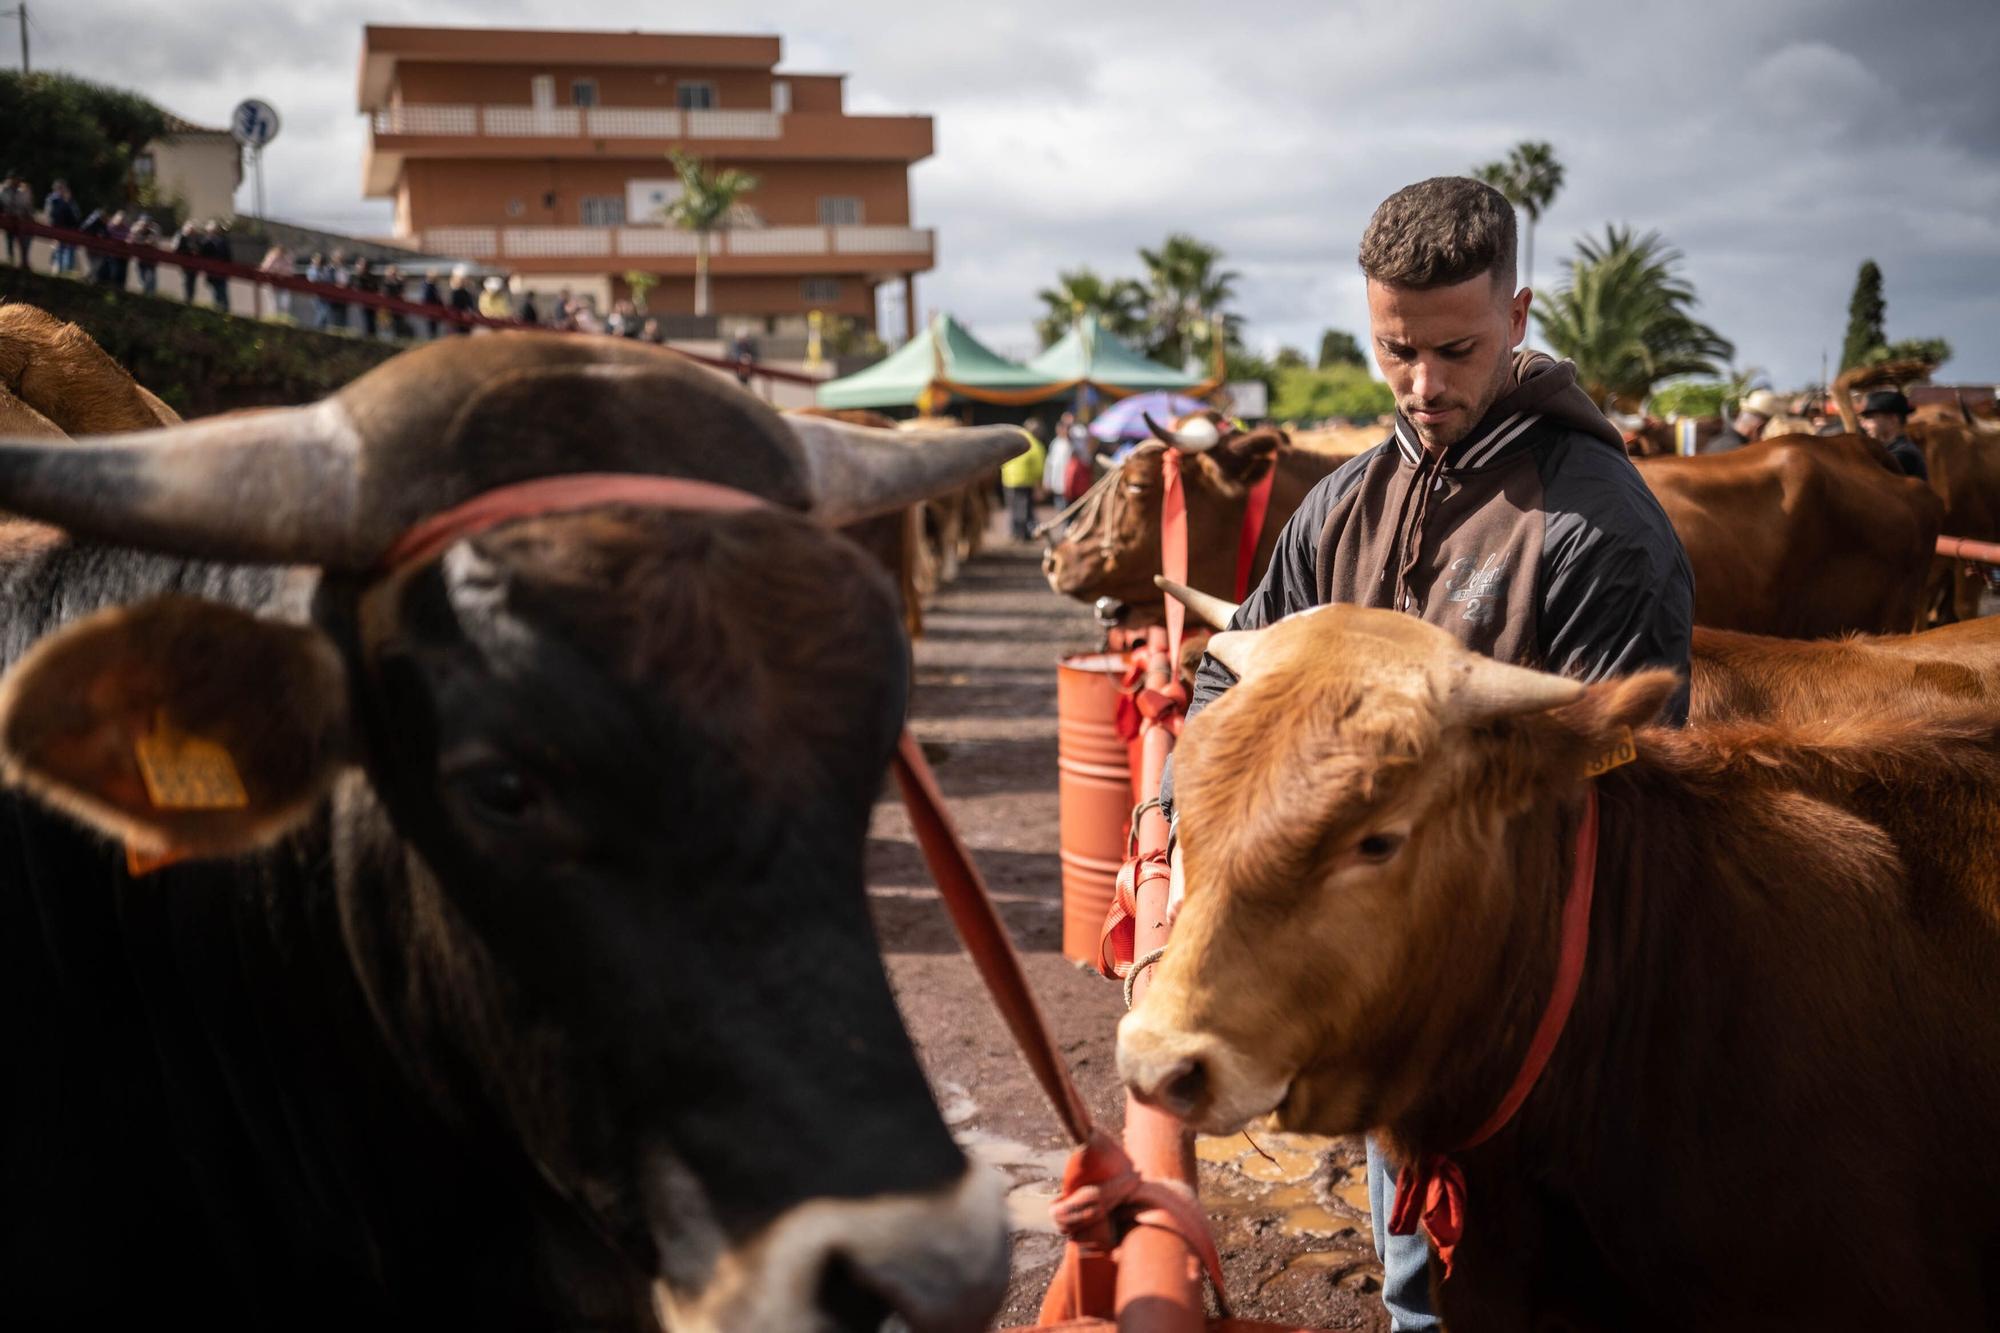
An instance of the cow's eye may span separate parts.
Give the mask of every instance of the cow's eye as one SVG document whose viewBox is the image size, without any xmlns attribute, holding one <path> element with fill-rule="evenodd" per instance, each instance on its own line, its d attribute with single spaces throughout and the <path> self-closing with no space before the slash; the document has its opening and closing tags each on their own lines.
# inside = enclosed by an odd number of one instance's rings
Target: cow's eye
<svg viewBox="0 0 2000 1333">
<path fill-rule="evenodd" d="M 489 760 L 462 769 L 452 775 L 452 780 L 478 814 L 493 821 L 508 823 L 519 822 L 533 810 L 539 799 L 538 787 L 532 778 L 516 765 L 498 760 Z"/>
<path fill-rule="evenodd" d="M 1356 853 L 1361 860 L 1373 863 L 1382 863 L 1394 857 L 1404 844 L 1405 836 L 1392 833 L 1375 833 L 1362 838 L 1356 845 Z"/>
</svg>

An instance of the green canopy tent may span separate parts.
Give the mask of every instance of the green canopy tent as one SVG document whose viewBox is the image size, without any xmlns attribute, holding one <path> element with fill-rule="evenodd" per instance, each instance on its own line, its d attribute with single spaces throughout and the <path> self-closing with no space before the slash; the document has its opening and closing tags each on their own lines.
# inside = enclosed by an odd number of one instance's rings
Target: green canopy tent
<svg viewBox="0 0 2000 1333">
<path fill-rule="evenodd" d="M 1218 387 L 1218 381 L 1190 375 L 1148 359 L 1102 326 L 1096 314 L 1082 314 L 1064 337 L 1029 362 L 1028 369 L 1067 388 L 1086 384 L 1114 398 L 1151 390 L 1175 390 L 1201 397 Z"/>
<path fill-rule="evenodd" d="M 876 409 L 919 406 L 935 412 L 949 395 L 992 404 L 1017 405 L 1041 402 L 1062 392 L 1065 386 L 992 352 L 952 317 L 939 313 L 922 332 L 884 360 L 857 373 L 821 384 L 815 394 L 819 407 L 839 409 Z"/>
</svg>

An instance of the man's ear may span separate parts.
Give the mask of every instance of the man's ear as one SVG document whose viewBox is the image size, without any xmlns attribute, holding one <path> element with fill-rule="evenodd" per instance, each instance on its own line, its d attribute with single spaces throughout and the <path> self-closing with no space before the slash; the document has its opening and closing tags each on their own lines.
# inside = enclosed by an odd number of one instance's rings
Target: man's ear
<svg viewBox="0 0 2000 1333">
<path fill-rule="evenodd" d="M 43 639 L 0 680 L 0 759 L 8 781 L 125 843 L 137 860 L 236 855 L 275 840 L 308 816 L 344 763 L 350 735 L 346 673 L 335 645 L 315 629 L 264 621 L 234 608 L 185 597 L 169 597 L 94 614 Z"/>
</svg>

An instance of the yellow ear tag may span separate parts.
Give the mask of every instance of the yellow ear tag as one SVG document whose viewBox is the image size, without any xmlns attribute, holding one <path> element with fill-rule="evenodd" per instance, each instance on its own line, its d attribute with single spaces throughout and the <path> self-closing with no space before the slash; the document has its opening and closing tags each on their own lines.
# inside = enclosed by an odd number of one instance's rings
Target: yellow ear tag
<svg viewBox="0 0 2000 1333">
<path fill-rule="evenodd" d="M 225 748 L 216 742 L 174 730 L 163 712 L 157 715 L 154 731 L 134 738 L 135 755 L 149 798 L 157 810 L 208 810 L 239 809 L 249 805 L 248 796 L 234 762 Z"/>
<path fill-rule="evenodd" d="M 1585 777 L 1594 778 L 1621 766 L 1634 762 L 1637 756 L 1635 740 L 1631 728 L 1620 728 L 1619 736 L 1611 746 L 1587 764 L 1584 771 Z"/>
</svg>

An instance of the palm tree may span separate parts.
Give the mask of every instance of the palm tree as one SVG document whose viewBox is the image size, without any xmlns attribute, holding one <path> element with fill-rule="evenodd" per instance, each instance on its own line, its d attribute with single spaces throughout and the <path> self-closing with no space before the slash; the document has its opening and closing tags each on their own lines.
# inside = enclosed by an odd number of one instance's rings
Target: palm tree
<svg viewBox="0 0 2000 1333">
<path fill-rule="evenodd" d="M 1061 339 L 1081 316 L 1093 313 L 1108 331 L 1126 340 L 1143 337 L 1146 292 L 1136 281 L 1124 278 L 1105 280 L 1087 266 L 1059 274 L 1055 286 L 1040 290 L 1036 295 L 1048 308 L 1035 327 L 1044 349 Z"/>
<path fill-rule="evenodd" d="M 1689 313 L 1698 303 L 1692 285 L 1676 271 L 1683 257 L 1655 231 L 1635 237 L 1631 229 L 1608 225 L 1603 240 L 1580 240 L 1576 257 L 1565 262 L 1566 277 L 1559 291 L 1533 311 L 1543 337 L 1553 351 L 1576 362 L 1580 384 L 1596 403 L 1636 411 L 1658 381 L 1685 375 L 1714 375 L 1733 358 L 1734 345 Z"/>
<path fill-rule="evenodd" d="M 711 233 L 724 229 L 737 218 L 742 197 L 758 187 L 757 177 L 735 168 L 705 171 L 699 159 L 675 149 L 667 154 L 680 180 L 681 193 L 661 210 L 667 222 L 694 233 L 697 239 L 696 256 L 695 314 L 700 317 L 709 313 L 708 266 Z"/>
<path fill-rule="evenodd" d="M 1240 275 L 1220 268 L 1222 251 L 1181 232 L 1169 236 L 1159 250 L 1139 250 L 1148 275 L 1148 322 L 1150 326 L 1149 354 L 1169 365 L 1182 366 L 1192 357 L 1212 360 L 1218 333 L 1226 347 L 1238 340 L 1241 320 L 1221 309 L 1235 296 L 1233 285 Z"/>
<path fill-rule="evenodd" d="M 1532 287 L 1534 227 L 1564 182 L 1564 170 L 1548 142 L 1523 141 L 1510 150 L 1506 160 L 1488 163 L 1476 169 L 1474 175 L 1497 189 L 1515 206 L 1526 214 L 1527 224 L 1524 233 L 1523 285 Z"/>
</svg>

